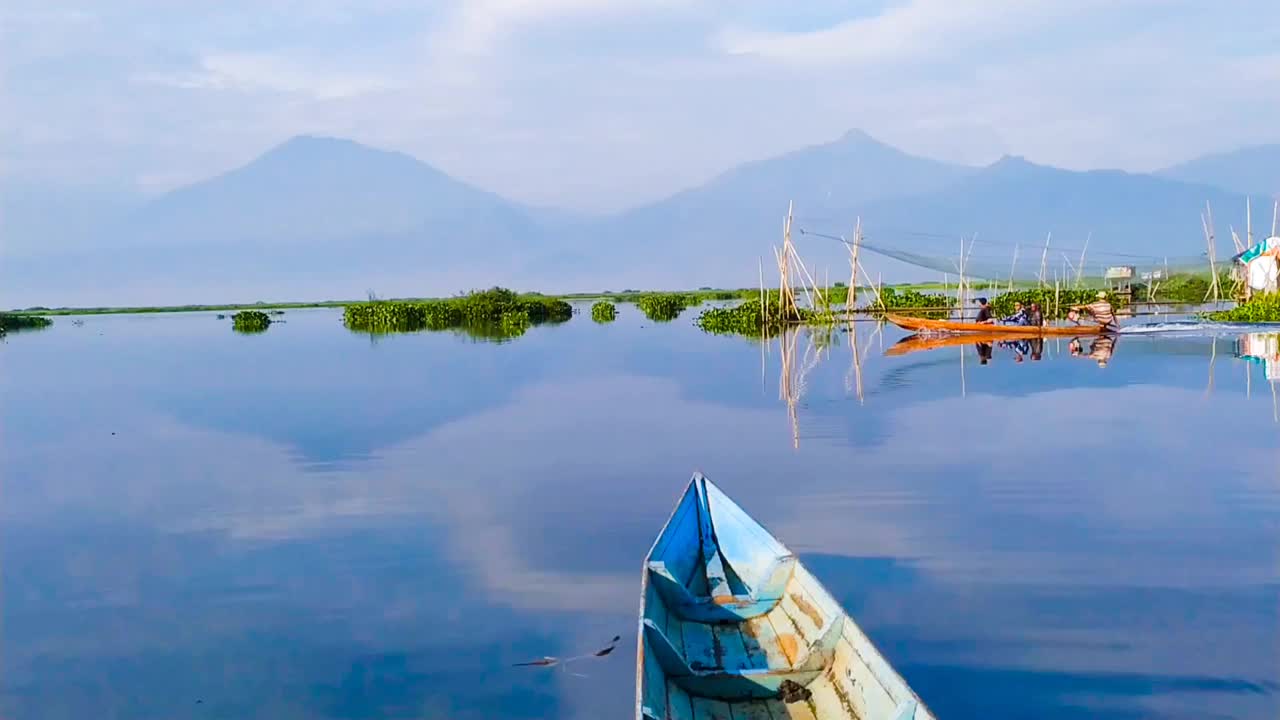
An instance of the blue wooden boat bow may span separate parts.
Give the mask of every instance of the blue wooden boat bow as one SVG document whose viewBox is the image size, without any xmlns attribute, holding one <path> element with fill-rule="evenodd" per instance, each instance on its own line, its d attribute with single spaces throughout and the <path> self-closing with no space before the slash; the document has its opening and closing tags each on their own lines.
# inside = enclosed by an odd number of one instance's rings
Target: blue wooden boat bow
<svg viewBox="0 0 1280 720">
<path fill-rule="evenodd" d="M 785 546 L 702 475 L 696 474 L 649 552 L 643 572 L 637 658 L 637 720 L 934 720 L 930 712 L 819 582 Z"/>
</svg>

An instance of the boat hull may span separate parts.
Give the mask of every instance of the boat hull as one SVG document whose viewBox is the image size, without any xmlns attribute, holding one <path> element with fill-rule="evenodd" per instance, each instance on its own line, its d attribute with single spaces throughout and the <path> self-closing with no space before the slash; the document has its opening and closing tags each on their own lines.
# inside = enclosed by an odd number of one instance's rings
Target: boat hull
<svg viewBox="0 0 1280 720">
<path fill-rule="evenodd" d="M 697 474 L 651 550 L 644 566 L 637 651 L 637 720 L 700 720 L 704 718 L 794 720 L 933 720 L 933 716 L 828 591 L 792 553 L 706 479 Z M 713 606 L 751 605 L 751 611 L 740 616 L 707 616 L 696 604 L 705 594 Z"/>
<path fill-rule="evenodd" d="M 977 333 L 990 335 L 1036 337 L 1041 336 L 1079 336 L 1100 335 L 1107 331 L 1102 326 L 1094 324 L 1084 325 L 1057 326 L 1053 325 L 1031 326 L 1004 325 L 928 319 L 905 316 L 890 313 L 886 316 L 889 321 L 904 329 L 920 332 Z"/>
</svg>

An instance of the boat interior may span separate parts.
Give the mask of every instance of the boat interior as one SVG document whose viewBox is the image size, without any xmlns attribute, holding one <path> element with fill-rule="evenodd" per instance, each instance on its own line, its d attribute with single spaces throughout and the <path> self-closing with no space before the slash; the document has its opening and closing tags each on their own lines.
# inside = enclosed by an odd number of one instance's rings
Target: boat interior
<svg viewBox="0 0 1280 720">
<path fill-rule="evenodd" d="M 815 580 L 791 552 L 701 475 L 695 476 L 649 554 L 644 571 L 638 674 L 638 718 L 649 720 L 827 718 L 879 718 L 908 720 L 930 717 L 925 710 L 918 714 L 915 698 L 820 583 Z"/>
</svg>

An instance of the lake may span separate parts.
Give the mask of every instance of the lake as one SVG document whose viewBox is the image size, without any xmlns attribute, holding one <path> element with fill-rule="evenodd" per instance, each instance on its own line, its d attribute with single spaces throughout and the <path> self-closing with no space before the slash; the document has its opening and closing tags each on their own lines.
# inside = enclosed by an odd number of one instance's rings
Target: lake
<svg viewBox="0 0 1280 720">
<path fill-rule="evenodd" d="M 1122 336 L 1105 365 L 1055 338 L 1039 351 L 995 346 L 986 365 L 972 344 L 886 356 L 903 332 L 864 321 L 851 333 L 800 333 L 794 348 L 702 333 L 691 325 L 696 309 L 665 325 L 648 322 L 629 304 L 612 325 L 593 324 L 584 305 L 575 319 L 499 344 L 441 331 L 370 338 L 343 329 L 339 310 L 289 311 L 263 335 L 238 335 L 210 313 L 59 318 L 50 330 L 12 335 L 0 348 L 0 439 L 2 443 L 0 718 L 629 718 L 633 716 L 636 613 L 642 559 L 694 471 L 702 471 L 802 557 L 940 718 L 1272 718 L 1280 711 L 1280 418 L 1266 360 L 1266 337 L 1186 332 Z M 544 656 L 571 657 L 599 650 L 621 634 L 617 652 L 549 668 L 512 666 Z"/>
</svg>

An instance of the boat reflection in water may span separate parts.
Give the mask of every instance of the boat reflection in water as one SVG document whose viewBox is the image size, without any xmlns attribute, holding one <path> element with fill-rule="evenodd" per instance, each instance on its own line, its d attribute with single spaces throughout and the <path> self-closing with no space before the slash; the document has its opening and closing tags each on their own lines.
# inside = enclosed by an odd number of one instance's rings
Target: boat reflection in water
<svg viewBox="0 0 1280 720">
<path fill-rule="evenodd" d="M 1029 334 L 1025 336 L 1011 336 L 1007 333 L 985 335 L 971 333 L 962 335 L 935 335 L 919 334 L 907 336 L 885 351 L 886 356 L 896 356 L 939 349 L 945 347 L 974 345 L 980 365 L 992 364 L 998 355 L 1008 355 L 1013 363 L 1038 362 L 1046 356 L 1046 338 L 1037 334 Z M 1119 336 L 1108 334 L 1072 338 L 1067 342 L 1066 351 L 1071 357 L 1093 359 L 1101 368 L 1105 368 L 1115 352 Z M 1050 339 L 1051 348 L 1060 347 L 1060 343 Z"/>
</svg>

